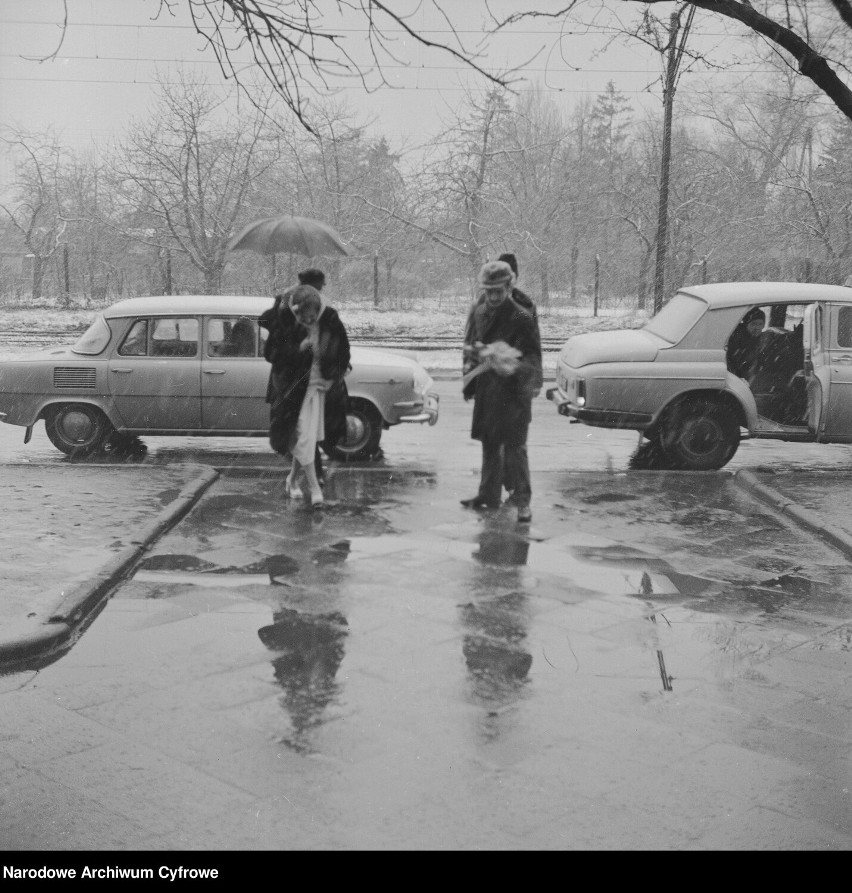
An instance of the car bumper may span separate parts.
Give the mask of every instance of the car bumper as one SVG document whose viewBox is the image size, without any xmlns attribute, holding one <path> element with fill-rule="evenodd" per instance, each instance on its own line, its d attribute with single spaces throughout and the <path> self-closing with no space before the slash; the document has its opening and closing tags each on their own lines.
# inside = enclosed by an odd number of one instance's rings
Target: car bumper
<svg viewBox="0 0 852 893">
<path fill-rule="evenodd" d="M 557 388 L 547 389 L 546 396 L 549 401 L 555 404 L 560 414 L 590 426 L 642 430 L 652 422 L 652 415 L 645 413 L 638 413 L 614 410 L 594 410 L 580 407 L 570 402 L 564 394 Z"/>
<path fill-rule="evenodd" d="M 439 414 L 439 396 L 434 393 L 428 393 L 424 404 L 417 403 L 395 404 L 395 408 L 402 409 L 402 413 L 399 417 L 399 422 L 416 423 L 427 423 L 431 426 L 435 424 L 438 420 Z M 405 412 L 408 407 L 419 410 L 415 412 Z"/>
</svg>

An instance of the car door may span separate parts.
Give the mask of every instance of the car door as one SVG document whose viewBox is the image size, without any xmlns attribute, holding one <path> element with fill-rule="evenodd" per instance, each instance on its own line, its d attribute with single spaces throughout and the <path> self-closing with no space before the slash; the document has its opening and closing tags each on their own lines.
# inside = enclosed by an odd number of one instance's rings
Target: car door
<svg viewBox="0 0 852 893">
<path fill-rule="evenodd" d="M 266 431 L 269 425 L 269 407 L 265 400 L 270 366 L 263 357 L 260 333 L 256 318 L 217 315 L 204 318 L 205 339 L 201 368 L 201 412 L 203 429 L 213 431 Z"/>
<path fill-rule="evenodd" d="M 829 377 L 827 397 L 823 397 L 823 405 L 825 410 L 821 433 L 826 440 L 845 440 L 852 437 L 852 305 L 838 304 L 827 304 L 826 309 L 827 320 L 824 319 L 823 328 L 828 337 L 826 355 Z"/>
<path fill-rule="evenodd" d="M 135 319 L 109 361 L 109 386 L 115 407 L 126 428 L 136 431 L 196 431 L 201 425 L 199 344 L 199 323 L 197 317 L 151 317 Z"/>
<path fill-rule="evenodd" d="M 808 404 L 808 430 L 819 438 L 823 428 L 825 414 L 824 407 L 830 384 L 830 370 L 828 364 L 827 342 L 825 330 L 826 305 L 818 302 L 806 308 L 803 319 L 804 370 Z"/>
</svg>

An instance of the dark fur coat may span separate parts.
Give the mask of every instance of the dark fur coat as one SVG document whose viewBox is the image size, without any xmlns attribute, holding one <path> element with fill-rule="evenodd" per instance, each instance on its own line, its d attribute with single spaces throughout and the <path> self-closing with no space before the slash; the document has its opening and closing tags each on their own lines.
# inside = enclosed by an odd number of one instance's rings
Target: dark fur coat
<svg viewBox="0 0 852 893">
<path fill-rule="evenodd" d="M 270 402 L 270 442 L 273 449 L 282 454 L 287 452 L 295 432 L 299 414 L 307 389 L 313 358 L 313 350 L 299 351 L 299 345 L 308 333 L 306 328 L 298 322 L 288 307 L 277 313 L 275 306 L 260 316 L 259 322 L 269 333 L 264 350 L 265 358 L 272 365 L 266 401 Z M 325 396 L 325 439 L 321 445 L 326 452 L 345 437 L 348 394 L 344 377 L 350 366 L 350 346 L 345 327 L 333 307 L 325 306 L 319 318 L 320 373 L 323 377 L 334 383 Z"/>
</svg>

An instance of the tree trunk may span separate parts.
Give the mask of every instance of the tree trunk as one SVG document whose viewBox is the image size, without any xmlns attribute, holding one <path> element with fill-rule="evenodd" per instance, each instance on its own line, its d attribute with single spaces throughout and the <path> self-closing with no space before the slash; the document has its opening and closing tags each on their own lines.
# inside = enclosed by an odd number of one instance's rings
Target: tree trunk
<svg viewBox="0 0 852 893">
<path fill-rule="evenodd" d="M 638 293 L 637 310 L 645 310 L 647 301 L 648 283 L 648 272 L 650 261 L 650 255 L 649 251 L 645 251 L 641 254 L 638 284 Z"/>
<path fill-rule="evenodd" d="M 576 245 L 571 248 L 570 263 L 570 293 L 571 303 L 574 304 L 576 299 L 576 293 L 577 271 L 579 251 L 578 247 Z"/>
<path fill-rule="evenodd" d="M 63 303 L 67 309 L 70 305 L 71 300 L 70 289 L 70 280 L 69 253 L 68 246 L 66 243 L 63 247 Z"/>
<path fill-rule="evenodd" d="M 668 215 L 669 181 L 671 157 L 671 139 L 673 106 L 677 69 L 677 37 L 679 29 L 679 13 L 672 13 L 670 19 L 670 42 L 664 93 L 664 120 L 659 198 L 658 203 L 658 218 L 656 242 L 656 257 L 654 307 L 655 314 L 662 308 L 665 291 L 667 245 L 668 237 Z"/>
<path fill-rule="evenodd" d="M 546 260 L 543 260 L 540 272 L 540 287 L 541 291 L 540 298 L 541 304 L 544 309 L 549 308 L 550 302 L 549 272 Z"/>
<path fill-rule="evenodd" d="M 33 302 L 41 300 L 42 293 L 44 274 L 44 267 L 42 257 L 34 252 L 33 259 L 32 282 L 32 298 Z"/>
</svg>

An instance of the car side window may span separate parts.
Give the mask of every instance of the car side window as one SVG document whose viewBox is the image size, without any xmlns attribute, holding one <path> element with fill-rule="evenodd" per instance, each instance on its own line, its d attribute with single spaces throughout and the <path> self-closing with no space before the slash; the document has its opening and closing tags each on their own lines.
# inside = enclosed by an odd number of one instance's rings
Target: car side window
<svg viewBox="0 0 852 893">
<path fill-rule="evenodd" d="M 147 355 L 147 347 L 148 321 L 145 319 L 140 319 L 135 322 L 118 349 L 118 354 L 122 356 L 143 356 Z"/>
<path fill-rule="evenodd" d="M 161 357 L 196 357 L 198 350 L 198 319 L 192 318 L 159 318 L 152 320 L 151 345 L 151 355 Z"/>
<path fill-rule="evenodd" d="M 837 326 L 837 346 L 840 348 L 852 348 L 852 307 L 842 306 L 838 309 Z"/>
<path fill-rule="evenodd" d="M 207 329 L 207 355 L 211 357 L 237 357 L 250 358 L 258 356 L 258 328 L 256 320 L 245 317 L 212 317 L 208 320 Z"/>
</svg>

